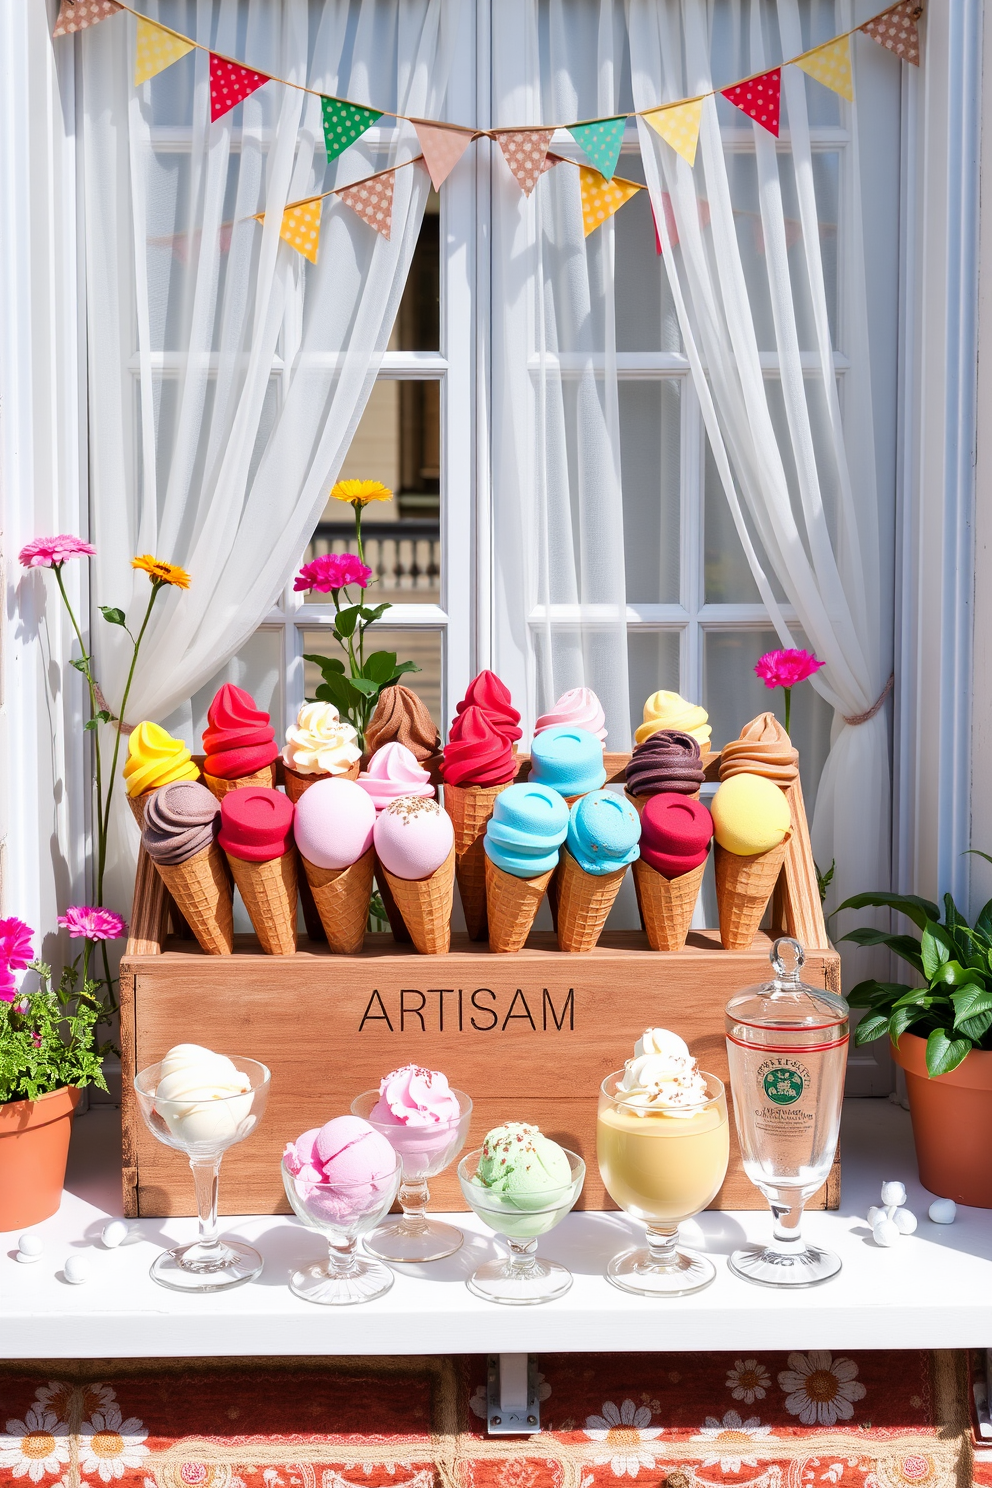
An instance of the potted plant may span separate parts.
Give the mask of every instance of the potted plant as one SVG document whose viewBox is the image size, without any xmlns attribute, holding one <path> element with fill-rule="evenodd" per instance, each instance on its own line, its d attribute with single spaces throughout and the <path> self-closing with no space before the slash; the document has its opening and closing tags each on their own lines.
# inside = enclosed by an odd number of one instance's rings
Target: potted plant
<svg viewBox="0 0 992 1488">
<path fill-rule="evenodd" d="M 937 904 L 917 896 L 867 893 L 849 898 L 839 909 L 889 907 L 908 917 L 921 934 L 890 934 L 863 926 L 840 938 L 862 946 L 885 945 L 913 969 L 913 981 L 901 984 L 869 979 L 858 984 L 849 995 L 850 1005 L 868 1010 L 854 1033 L 856 1046 L 887 1035 L 896 1062 L 905 1072 L 920 1178 L 926 1188 L 937 1195 L 980 1208 L 992 1208 L 992 1150 L 987 1137 L 992 1124 L 992 900 L 969 927 L 949 894 L 945 896 L 943 921 Z"/>
<path fill-rule="evenodd" d="M 33 957 L 30 928 L 16 917 L 0 920 L 0 1232 L 37 1224 L 57 1212 L 62 1193 L 73 1113 L 82 1089 L 90 1084 L 107 1090 L 101 1065 L 112 1044 L 97 1044 L 97 1027 L 113 1013 L 112 988 L 105 979 L 93 980 L 88 971 L 95 944 L 125 935 L 127 927 L 118 915 L 102 910 L 73 906 L 57 921 L 72 937 L 85 939 L 84 952 L 65 968 L 58 983 L 53 985 L 50 967 Z M 16 972 L 36 973 L 38 984 L 32 991 L 18 986 Z"/>
</svg>

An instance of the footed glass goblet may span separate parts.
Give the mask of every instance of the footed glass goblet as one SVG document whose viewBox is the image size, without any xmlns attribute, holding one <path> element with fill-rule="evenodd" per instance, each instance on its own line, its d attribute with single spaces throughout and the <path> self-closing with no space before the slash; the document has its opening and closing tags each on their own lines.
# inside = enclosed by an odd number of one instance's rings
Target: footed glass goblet
<svg viewBox="0 0 992 1488">
<path fill-rule="evenodd" d="M 264 1262 L 257 1250 L 238 1240 L 218 1237 L 219 1170 L 224 1151 L 251 1136 L 265 1111 L 270 1085 L 270 1072 L 266 1066 L 251 1059 L 230 1056 L 232 1065 L 251 1082 L 248 1091 L 221 1098 L 168 1101 L 156 1099 L 162 1063 L 153 1064 L 138 1074 L 133 1082 L 139 1109 L 148 1128 L 160 1142 L 186 1155 L 193 1173 L 199 1224 L 199 1238 L 193 1243 L 162 1252 L 152 1264 L 149 1274 L 159 1285 L 182 1292 L 213 1292 L 237 1287 L 260 1275 Z"/>
<path fill-rule="evenodd" d="M 281 1168 L 286 1194 L 296 1215 L 309 1227 L 322 1233 L 327 1240 L 329 1256 L 327 1263 L 316 1263 L 292 1273 L 289 1289 L 304 1300 L 324 1305 L 349 1305 L 371 1300 L 388 1292 L 395 1278 L 386 1266 L 357 1254 L 357 1240 L 379 1224 L 395 1199 L 402 1175 L 402 1160 L 396 1155 L 394 1169 L 384 1176 L 358 1181 L 335 1181 L 317 1184 L 290 1172 L 283 1161 Z"/>
<path fill-rule="evenodd" d="M 371 1253 L 391 1262 L 425 1262 L 444 1258 L 461 1248 L 464 1238 L 460 1229 L 426 1217 L 429 1194 L 428 1180 L 438 1175 L 454 1160 L 466 1141 L 473 1107 L 471 1099 L 463 1091 L 451 1090 L 459 1105 L 459 1117 L 450 1123 L 427 1126 L 403 1125 L 378 1121 L 371 1115 L 380 1098 L 380 1090 L 374 1089 L 363 1093 L 352 1102 L 351 1113 L 366 1121 L 389 1141 L 403 1162 L 398 1198 L 404 1214 L 399 1218 L 392 1218 L 364 1238 L 365 1247 Z"/>
<path fill-rule="evenodd" d="M 583 1187 L 586 1165 L 577 1154 L 562 1148 L 570 1166 L 570 1182 L 545 1190 L 528 1190 L 525 1194 L 503 1195 L 481 1184 L 475 1176 L 484 1151 L 480 1147 L 463 1158 L 457 1170 L 462 1193 L 473 1210 L 493 1230 L 506 1240 L 508 1257 L 483 1264 L 467 1280 L 468 1289 L 485 1300 L 508 1305 L 535 1305 L 563 1296 L 572 1285 L 572 1275 L 564 1265 L 536 1256 L 538 1239 L 558 1225 L 572 1209 Z"/>
</svg>

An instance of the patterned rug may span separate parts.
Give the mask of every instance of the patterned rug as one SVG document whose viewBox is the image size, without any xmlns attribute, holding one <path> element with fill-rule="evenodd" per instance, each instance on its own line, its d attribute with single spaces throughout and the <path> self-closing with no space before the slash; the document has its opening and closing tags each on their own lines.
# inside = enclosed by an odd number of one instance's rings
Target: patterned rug
<svg viewBox="0 0 992 1488">
<path fill-rule="evenodd" d="M 740 1358 L 727 1354 L 541 1355 L 542 1431 L 531 1438 L 488 1438 L 485 1431 L 485 1358 L 55 1362 L 0 1365 L 0 1484 L 60 1488 L 452 1488 L 633 1488 L 633 1483 L 671 1488 L 969 1488 L 973 1481 L 966 1356 L 962 1353 L 810 1351 Z"/>
</svg>

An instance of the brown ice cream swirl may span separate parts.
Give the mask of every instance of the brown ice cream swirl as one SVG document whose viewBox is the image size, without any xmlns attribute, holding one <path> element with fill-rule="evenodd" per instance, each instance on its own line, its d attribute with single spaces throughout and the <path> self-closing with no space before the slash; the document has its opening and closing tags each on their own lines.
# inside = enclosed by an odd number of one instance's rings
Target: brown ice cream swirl
<svg viewBox="0 0 992 1488">
<path fill-rule="evenodd" d="M 436 726 L 426 706 L 416 693 L 401 684 L 382 689 L 373 716 L 365 730 L 366 748 L 370 756 L 387 743 L 395 741 L 403 744 L 413 753 L 420 764 L 440 754 L 441 740 Z"/>
<path fill-rule="evenodd" d="M 746 725 L 738 739 L 725 745 L 721 753 L 719 772 L 721 782 L 735 775 L 743 773 L 759 775 L 773 781 L 784 790 L 798 778 L 798 752 L 792 745 L 788 734 L 772 713 L 763 713 Z"/>
<path fill-rule="evenodd" d="M 651 796 L 663 793 L 694 795 L 700 790 L 704 777 L 699 744 L 692 735 L 678 730 L 661 729 L 652 734 L 642 743 L 635 748 L 626 769 L 626 789 L 632 795 Z"/>
<path fill-rule="evenodd" d="M 187 861 L 210 846 L 219 831 L 221 804 L 207 787 L 193 780 L 166 785 L 153 794 L 146 804 L 142 840 L 144 847 L 154 862 L 164 865 L 177 865 Z"/>
</svg>

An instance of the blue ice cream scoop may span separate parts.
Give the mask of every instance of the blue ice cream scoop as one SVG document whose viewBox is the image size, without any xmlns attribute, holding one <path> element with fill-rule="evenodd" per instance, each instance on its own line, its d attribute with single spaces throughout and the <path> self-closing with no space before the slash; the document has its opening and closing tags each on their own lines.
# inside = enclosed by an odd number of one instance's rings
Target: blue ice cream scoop
<svg viewBox="0 0 992 1488">
<path fill-rule="evenodd" d="M 530 780 L 557 791 L 563 796 L 574 796 L 598 790 L 604 785 L 606 778 L 602 743 L 596 735 L 586 730 L 569 725 L 559 725 L 544 730 L 534 737 L 531 746 Z"/>
<path fill-rule="evenodd" d="M 497 867 L 518 878 L 533 878 L 554 868 L 558 862 L 560 845 L 564 842 L 569 827 L 569 808 L 560 793 L 529 780 L 528 782 L 509 786 L 496 797 L 491 818 L 487 824 L 484 845 L 485 853 Z"/>
<path fill-rule="evenodd" d="M 598 790 L 582 797 L 571 809 L 567 838 L 567 848 L 583 870 L 590 875 L 606 875 L 638 859 L 641 824 L 637 809 L 624 797 L 608 790 Z"/>
</svg>

